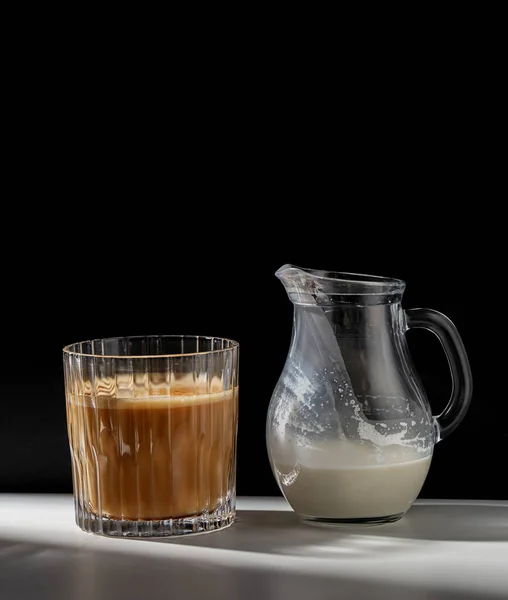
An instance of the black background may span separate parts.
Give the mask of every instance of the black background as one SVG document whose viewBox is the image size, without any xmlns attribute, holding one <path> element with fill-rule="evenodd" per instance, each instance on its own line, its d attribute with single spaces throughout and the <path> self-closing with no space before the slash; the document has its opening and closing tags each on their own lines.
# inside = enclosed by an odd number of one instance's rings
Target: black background
<svg viewBox="0 0 508 600">
<path fill-rule="evenodd" d="M 48 58 L 50 40 L 27 52 L 9 90 L 10 108 L 5 118 L 12 129 L 5 145 L 1 231 L 0 492 L 71 492 L 71 472 L 66 433 L 61 349 L 66 344 L 95 337 L 173 333 L 212 335 L 233 338 L 241 342 L 238 488 L 239 494 L 279 494 L 266 457 L 264 433 L 267 407 L 289 347 L 293 309 L 273 271 L 285 263 L 315 268 L 402 277 L 407 283 L 403 306 L 436 308 L 452 318 L 463 338 L 473 370 L 474 392 L 471 409 L 459 428 L 437 446 L 423 497 L 508 498 L 508 432 L 506 402 L 506 231 L 501 200 L 505 195 L 503 152 L 499 152 L 499 75 L 491 65 L 496 41 L 489 42 L 483 55 L 475 32 L 435 20 L 407 53 L 398 38 L 366 49 L 357 41 L 337 58 L 321 45 L 311 57 L 304 42 L 260 54 L 260 40 L 239 56 L 228 46 L 219 61 L 202 51 L 194 57 L 188 43 L 171 63 L 169 79 L 143 58 L 105 60 L 102 46 L 91 60 L 92 43 L 68 57 L 57 42 Z M 435 413 L 442 409 L 451 390 L 448 368 L 438 341 L 426 331 L 408 332 L 411 351 Z M 409 40 L 414 34 L 412 24 L 399 32 Z M 448 29 L 465 38 L 459 43 Z"/>
<path fill-rule="evenodd" d="M 220 188 L 213 184 L 198 198 L 184 191 L 158 204 L 148 194 L 122 188 L 115 202 L 108 204 L 90 191 L 59 207 L 18 211 L 18 219 L 27 224 L 20 243 L 6 246 L 4 277 L 6 287 L 2 357 L 0 437 L 0 492 L 71 492 L 70 460 L 66 435 L 61 349 L 65 344 L 97 337 L 162 333 L 186 333 L 228 337 L 240 341 L 240 415 L 238 457 L 238 493 L 242 495 L 279 495 L 268 464 L 264 438 L 267 406 L 289 348 L 293 308 L 273 271 L 286 262 L 308 267 L 401 277 L 407 284 L 403 307 L 425 306 L 442 311 L 453 320 L 462 335 L 473 369 L 474 395 L 470 411 L 458 429 L 437 445 L 432 466 L 422 493 L 422 497 L 508 499 L 508 478 L 504 475 L 508 453 L 503 364 L 494 348 L 504 334 L 503 312 L 498 307 L 499 283 L 486 272 L 496 264 L 499 251 L 484 220 L 492 218 L 484 207 L 473 213 L 444 199 L 433 206 L 429 197 L 416 201 L 402 184 L 392 196 L 385 181 L 380 192 L 327 193 L 291 185 L 281 197 L 263 184 L 236 197 L 221 198 Z M 437 340 L 429 332 L 415 331 L 408 333 L 411 352 L 436 414 L 443 408 L 451 389 L 447 362 Z M 129 190 L 129 201 L 120 199 Z"/>
</svg>

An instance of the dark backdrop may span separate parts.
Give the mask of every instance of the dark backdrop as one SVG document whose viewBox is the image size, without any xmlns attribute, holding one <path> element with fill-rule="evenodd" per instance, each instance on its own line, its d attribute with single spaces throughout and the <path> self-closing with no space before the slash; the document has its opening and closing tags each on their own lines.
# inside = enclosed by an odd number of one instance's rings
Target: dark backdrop
<svg viewBox="0 0 508 600">
<path fill-rule="evenodd" d="M 443 497 L 508 499 L 508 479 L 503 474 L 508 452 L 504 387 L 497 387 L 505 374 L 494 363 L 493 345 L 505 325 L 494 300 L 496 285 L 483 269 L 482 262 L 497 257 L 488 238 L 481 245 L 473 232 L 486 231 L 475 214 L 458 228 L 455 214 L 449 223 L 429 222 L 430 208 L 417 207 L 417 219 L 405 210 L 411 205 L 403 200 L 383 202 L 375 212 L 359 199 L 354 214 L 348 208 L 352 201 L 321 203 L 306 199 L 301 206 L 288 202 L 281 221 L 275 223 L 271 210 L 256 203 L 215 201 L 207 207 L 191 199 L 155 208 L 138 201 L 131 206 L 118 204 L 107 210 L 91 197 L 80 202 L 80 211 L 69 218 L 60 211 L 56 222 L 37 225 L 38 214 L 30 214 L 31 227 L 21 246 L 12 249 L 5 262 L 4 277 L 13 293 L 7 295 L 2 352 L 0 439 L 0 492 L 71 492 L 70 462 L 66 434 L 61 349 L 68 343 L 96 337 L 161 333 L 185 333 L 221 336 L 236 339 L 241 343 L 238 490 L 239 494 L 279 495 L 267 461 L 264 433 L 267 405 L 289 348 L 293 308 L 273 271 L 286 262 L 309 267 L 393 276 L 407 281 L 404 307 L 427 306 L 444 312 L 455 322 L 463 338 L 473 370 L 474 396 L 469 414 L 458 429 L 438 445 L 422 496 Z M 435 413 L 443 407 L 451 389 L 448 368 L 438 341 L 428 331 L 409 332 L 410 347 Z"/>
<path fill-rule="evenodd" d="M 325 43 L 309 54 L 309 43 L 285 45 L 245 38 L 248 48 L 218 54 L 187 43 L 165 70 L 143 57 L 137 61 L 109 60 L 110 51 L 82 42 L 80 55 L 44 33 L 45 41 L 18 45 L 8 60 L 13 79 L 6 84 L 1 226 L 0 491 L 70 492 L 71 482 L 65 423 L 61 351 L 65 344 L 93 337 L 155 333 L 193 333 L 233 337 L 241 342 L 241 402 L 237 488 L 241 494 L 278 494 L 267 463 L 264 440 L 265 411 L 288 349 L 291 329 L 291 306 L 273 273 L 282 263 L 399 277 L 407 280 L 405 307 L 427 306 L 443 311 L 457 324 L 469 354 L 475 381 L 472 409 L 459 429 L 438 445 L 423 496 L 507 498 L 508 427 L 506 423 L 505 276 L 506 228 L 502 202 L 505 170 L 500 116 L 503 112 L 495 34 L 484 44 L 476 26 L 451 26 L 437 18 L 423 38 L 412 26 L 398 28 L 417 43 L 401 47 L 398 39 L 373 47 L 354 43 L 335 55 L 322 51 Z M 450 384 L 445 358 L 432 334 L 420 331 L 409 334 L 412 353 L 436 412 L 443 406 Z"/>
</svg>

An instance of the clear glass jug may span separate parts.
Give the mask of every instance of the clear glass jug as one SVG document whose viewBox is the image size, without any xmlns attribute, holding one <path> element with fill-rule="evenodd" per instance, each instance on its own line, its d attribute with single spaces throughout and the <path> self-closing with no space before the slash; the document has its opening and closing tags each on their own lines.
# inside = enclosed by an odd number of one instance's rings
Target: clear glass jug
<svg viewBox="0 0 508 600">
<path fill-rule="evenodd" d="M 333 523 L 381 523 L 397 521 L 410 508 L 421 490 L 430 465 L 434 445 L 458 425 L 467 411 L 472 396 L 472 376 L 464 346 L 455 326 L 446 316 L 434 310 L 418 308 L 404 311 L 400 303 L 405 287 L 404 281 L 382 277 L 305 269 L 286 264 L 276 272 L 294 305 L 294 325 L 290 349 L 283 371 L 272 395 L 267 418 L 267 446 L 273 472 L 284 495 L 294 510 L 306 520 Z M 437 335 L 447 356 L 453 381 L 451 397 L 444 411 L 439 416 L 433 416 L 424 390 L 412 364 L 404 334 L 411 327 L 428 329 Z"/>
</svg>

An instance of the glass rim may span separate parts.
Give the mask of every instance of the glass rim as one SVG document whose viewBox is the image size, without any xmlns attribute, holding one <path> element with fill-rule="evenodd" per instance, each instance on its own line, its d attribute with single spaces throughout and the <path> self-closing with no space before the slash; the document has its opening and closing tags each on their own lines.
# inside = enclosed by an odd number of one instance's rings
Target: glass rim
<svg viewBox="0 0 508 600">
<path fill-rule="evenodd" d="M 378 275 L 329 270 L 316 269 L 301 267 L 291 264 L 285 264 L 276 271 L 275 275 L 280 279 L 286 282 L 286 289 L 297 289 L 302 286 L 302 282 L 294 283 L 292 279 L 285 277 L 287 271 L 295 270 L 304 276 L 303 284 L 319 281 L 322 285 L 326 285 L 325 291 L 329 296 L 337 295 L 346 296 L 350 295 L 355 296 L 367 296 L 371 295 L 376 296 L 392 295 L 405 291 L 406 283 L 403 279 Z M 348 286 L 355 286 L 358 288 L 353 291 L 348 290 Z M 339 286 L 345 286 L 346 289 L 339 289 Z"/>
<path fill-rule="evenodd" d="M 151 335 L 115 336 L 86 340 L 69 344 L 63 347 L 63 354 L 70 355 L 103 359 L 107 358 L 122 359 L 152 359 L 175 358 L 214 354 L 231 351 L 240 346 L 239 342 L 228 338 L 213 336 L 196 335 L 186 334 L 164 334 L 158 335 L 155 334 Z M 105 340 L 147 339 L 151 338 L 171 338 L 183 340 L 185 339 L 204 340 L 217 340 L 231 344 L 226 348 L 193 352 L 153 354 L 130 354 L 120 355 L 89 353 L 78 351 L 71 349 L 77 346 L 88 343 L 101 342 Z"/>
<path fill-rule="evenodd" d="M 325 271 L 303 268 L 301 269 L 310 273 L 316 278 L 345 283 L 353 283 L 362 284 L 368 286 L 373 286 L 385 283 L 386 284 L 392 284 L 395 286 L 405 286 L 405 281 L 401 279 L 392 277 L 377 275 L 339 271 Z"/>
</svg>

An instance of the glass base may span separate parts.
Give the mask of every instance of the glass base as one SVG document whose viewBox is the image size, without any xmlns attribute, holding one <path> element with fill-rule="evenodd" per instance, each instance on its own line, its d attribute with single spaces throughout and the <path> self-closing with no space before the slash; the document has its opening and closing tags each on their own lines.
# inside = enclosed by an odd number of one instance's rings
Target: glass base
<svg viewBox="0 0 508 600">
<path fill-rule="evenodd" d="M 392 515 L 380 517 L 352 518 L 343 519 L 339 518 L 324 518 L 318 517 L 302 516 L 303 523 L 304 522 L 311 525 L 334 526 L 360 526 L 379 525 L 393 523 L 401 519 L 405 513 L 401 513 Z"/>
<path fill-rule="evenodd" d="M 87 510 L 80 506 L 76 506 L 76 523 L 84 531 L 106 536 L 142 538 L 149 537 L 165 537 L 204 533 L 224 529 L 233 523 L 236 515 L 234 503 L 229 499 L 211 513 L 207 512 L 185 517 L 160 520 L 126 520 L 112 519 L 106 516 L 100 517 L 93 512 Z"/>
</svg>

